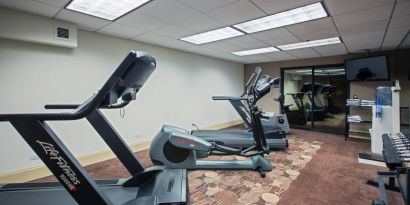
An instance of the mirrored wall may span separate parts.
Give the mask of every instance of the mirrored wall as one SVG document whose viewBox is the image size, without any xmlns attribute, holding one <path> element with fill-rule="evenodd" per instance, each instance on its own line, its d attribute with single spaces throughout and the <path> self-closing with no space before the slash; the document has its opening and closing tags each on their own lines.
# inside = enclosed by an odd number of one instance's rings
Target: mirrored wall
<svg viewBox="0 0 410 205">
<path fill-rule="evenodd" d="M 345 109 L 345 102 L 347 98 L 347 84 L 345 74 L 345 69 L 343 65 L 331 65 L 327 66 L 317 66 L 290 68 L 282 68 L 282 92 L 284 96 L 282 103 L 282 112 L 286 113 L 291 127 L 295 128 L 313 130 L 340 134 L 344 134 L 346 130 Z"/>
</svg>

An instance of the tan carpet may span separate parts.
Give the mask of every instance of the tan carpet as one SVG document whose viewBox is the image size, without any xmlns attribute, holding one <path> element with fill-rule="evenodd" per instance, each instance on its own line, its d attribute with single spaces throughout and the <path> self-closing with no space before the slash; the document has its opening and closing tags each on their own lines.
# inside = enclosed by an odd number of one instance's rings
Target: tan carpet
<svg viewBox="0 0 410 205">
<path fill-rule="evenodd" d="M 261 178 L 258 172 L 241 170 L 243 171 L 216 170 L 212 171 L 198 170 L 189 172 L 189 182 L 192 204 L 224 204 L 228 205 L 233 204 L 264 204 L 268 202 L 273 204 L 278 202 L 282 193 L 288 189 L 290 185 L 298 176 L 300 172 L 320 148 L 322 143 L 317 141 L 309 142 L 296 138 L 292 137 L 289 139 L 290 145 L 289 150 L 273 152 L 267 157 L 272 163 L 274 167 L 272 172 L 266 172 L 266 178 Z M 242 160 L 247 159 L 243 157 L 227 156 L 209 158 L 212 160 L 220 159 L 223 160 L 231 160 L 233 159 Z"/>
</svg>

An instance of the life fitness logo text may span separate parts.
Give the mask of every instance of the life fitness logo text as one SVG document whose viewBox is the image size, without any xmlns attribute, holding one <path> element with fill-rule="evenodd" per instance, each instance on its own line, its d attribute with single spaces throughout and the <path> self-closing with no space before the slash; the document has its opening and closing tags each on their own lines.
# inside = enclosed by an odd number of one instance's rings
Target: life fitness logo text
<svg viewBox="0 0 410 205">
<path fill-rule="evenodd" d="M 81 183 L 77 177 L 76 173 L 70 167 L 67 162 L 54 147 L 53 145 L 49 143 L 43 142 L 37 140 L 36 142 L 41 145 L 44 151 L 49 157 L 51 160 L 55 160 L 57 165 L 58 165 L 62 172 L 62 173 L 59 177 L 69 189 L 71 192 L 75 192 L 78 189 L 76 185 L 80 184 Z"/>
</svg>

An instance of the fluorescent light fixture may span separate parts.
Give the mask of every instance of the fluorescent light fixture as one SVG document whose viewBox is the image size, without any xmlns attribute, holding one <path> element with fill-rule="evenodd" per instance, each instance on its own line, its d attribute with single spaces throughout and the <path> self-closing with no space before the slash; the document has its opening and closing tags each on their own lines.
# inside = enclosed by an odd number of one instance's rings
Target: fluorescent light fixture
<svg viewBox="0 0 410 205">
<path fill-rule="evenodd" d="M 112 21 L 131 11 L 148 2 L 152 0 L 72 0 L 66 7 L 66 9 L 72 10 L 105 19 Z"/>
<path fill-rule="evenodd" d="M 322 4 L 323 3 L 318 2 L 313 4 L 278 13 L 268 16 L 241 23 L 233 26 L 247 33 L 252 33 L 266 30 L 285 26 L 289 25 L 308 21 L 321 18 L 328 16 Z"/>
<path fill-rule="evenodd" d="M 223 28 L 214 30 L 190 36 L 179 39 L 181 40 L 192 43 L 197 45 L 211 42 L 220 40 L 234 37 L 244 35 L 244 33 L 230 27 L 225 27 Z"/>
<path fill-rule="evenodd" d="M 312 72 L 312 70 L 310 69 L 308 70 L 296 70 L 297 73 L 301 73 Z"/>
<path fill-rule="evenodd" d="M 297 43 L 285 45 L 278 46 L 276 46 L 282 50 L 290 50 L 303 48 L 320 46 L 334 44 L 341 43 L 341 41 L 339 37 L 336 37 L 332 38 L 316 40 L 309 41 Z"/>
<path fill-rule="evenodd" d="M 274 47 L 267 47 L 266 48 L 262 48 L 256 49 L 248 50 L 233 52 L 231 53 L 238 56 L 240 56 L 254 55 L 257 54 L 268 53 L 278 51 L 280 51 Z"/>
</svg>

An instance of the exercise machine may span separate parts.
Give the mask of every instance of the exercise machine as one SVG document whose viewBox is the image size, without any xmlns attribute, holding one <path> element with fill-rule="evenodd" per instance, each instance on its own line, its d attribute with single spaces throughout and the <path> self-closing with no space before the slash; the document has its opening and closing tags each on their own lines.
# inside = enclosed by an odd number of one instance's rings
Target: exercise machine
<svg viewBox="0 0 410 205">
<path fill-rule="evenodd" d="M 265 138 L 261 121 L 261 112 L 256 105 L 255 97 L 256 93 L 248 97 L 250 114 L 253 130 L 253 137 L 254 145 L 248 148 L 228 146 L 218 141 L 210 142 L 189 134 L 189 131 L 179 128 L 165 125 L 152 141 L 150 149 L 150 157 L 155 165 L 163 165 L 170 168 L 203 169 L 214 169 L 257 170 L 263 178 L 265 175 L 265 171 L 272 171 L 272 163 L 263 156 L 270 153 L 270 149 Z M 204 158 L 212 154 L 222 154 L 237 155 L 252 158 L 249 160 L 200 160 L 200 158 Z M 256 85 L 261 76 L 260 68 L 252 88 L 256 90 Z"/>
<path fill-rule="evenodd" d="M 326 104 L 324 107 L 326 108 L 327 113 L 332 114 L 336 114 L 340 112 L 340 109 L 339 109 L 334 105 L 332 96 L 336 89 L 336 86 L 330 85 L 323 85 L 322 88 L 321 93 L 324 97 Z"/>
<path fill-rule="evenodd" d="M 130 52 L 99 91 L 81 105 L 49 105 L 45 108 L 54 109 L 73 109 L 69 112 L 30 114 L 0 114 L 0 121 L 10 122 L 13 126 L 53 174 L 59 182 L 25 184 L 8 184 L 0 185 L 0 203 L 18 205 L 27 204 L 58 204 L 62 205 L 71 204 L 145 204 L 186 204 L 188 199 L 187 180 L 186 169 L 168 169 L 163 166 L 145 168 L 105 117 L 99 109 L 116 109 L 123 108 L 136 98 L 137 93 L 155 69 L 156 65 L 155 59 L 149 55 L 142 52 Z M 84 168 L 59 138 L 46 121 L 67 121 L 83 119 L 87 119 L 118 158 L 131 175 L 129 179 L 120 179 L 104 181 L 94 181 Z"/>
<path fill-rule="evenodd" d="M 293 111 L 290 107 L 294 104 L 284 105 L 283 107 L 289 121 L 292 125 L 306 125 L 307 121 L 307 118 L 305 109 L 304 105 L 303 100 L 305 94 L 302 92 L 298 92 L 296 93 L 288 93 L 285 95 L 290 95 L 292 98 L 297 108 L 296 111 L 294 108 Z"/>
<path fill-rule="evenodd" d="M 253 97 L 255 98 L 251 101 L 256 103 L 257 101 L 270 92 L 271 87 L 279 88 L 280 82 L 280 78 L 273 79 L 269 76 L 261 74 L 263 70 L 258 66 L 251 77 L 246 84 L 245 88 L 245 92 L 241 97 L 221 96 L 214 96 L 213 100 L 228 100 L 244 121 L 245 125 L 248 128 L 244 130 L 192 130 L 191 134 L 208 142 L 218 142 L 225 145 L 245 148 L 252 147 L 254 144 L 252 120 L 249 108 L 252 105 L 249 105 L 249 97 Z M 286 133 L 289 129 L 289 126 L 286 115 L 273 115 L 261 112 L 261 121 L 264 133 L 267 143 L 271 149 L 284 149 L 288 147 L 288 141 L 286 137 Z M 256 76 L 260 76 L 257 81 Z"/>
<path fill-rule="evenodd" d="M 321 91 L 322 87 L 322 85 L 318 83 L 313 84 L 309 82 L 306 82 L 302 87 L 300 91 L 301 92 L 306 93 L 304 94 L 308 96 L 309 102 L 310 103 L 305 103 L 305 105 L 304 106 L 308 122 L 309 121 L 319 121 L 323 120 L 327 117 L 327 113 L 322 104 L 321 101 L 318 96 Z"/>
<path fill-rule="evenodd" d="M 250 113 L 245 104 L 247 95 L 251 95 L 253 93 L 250 93 L 252 90 L 249 85 L 254 79 L 255 73 L 253 73 L 251 77 L 246 84 L 244 93 L 240 97 L 230 96 L 212 96 L 213 100 L 220 101 L 229 101 L 234 108 L 237 112 L 244 122 L 247 128 L 251 129 Z M 261 116 L 262 118 L 262 125 L 265 131 L 265 135 L 269 140 L 269 134 L 276 135 L 274 134 L 281 135 L 283 132 L 288 133 L 289 131 L 289 125 L 286 114 L 278 114 L 263 112 Z M 280 88 L 280 78 L 272 78 L 267 75 L 263 75 L 257 84 L 257 93 L 255 101 L 257 102 L 271 91 L 271 88 Z M 281 97 L 281 93 L 280 95 L 272 100 L 276 101 L 276 102 L 280 103 Z"/>
</svg>

